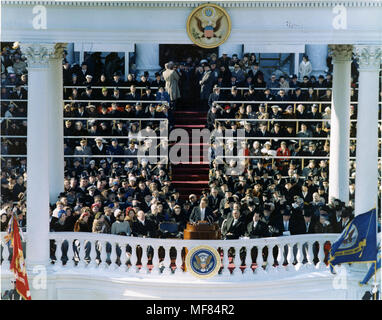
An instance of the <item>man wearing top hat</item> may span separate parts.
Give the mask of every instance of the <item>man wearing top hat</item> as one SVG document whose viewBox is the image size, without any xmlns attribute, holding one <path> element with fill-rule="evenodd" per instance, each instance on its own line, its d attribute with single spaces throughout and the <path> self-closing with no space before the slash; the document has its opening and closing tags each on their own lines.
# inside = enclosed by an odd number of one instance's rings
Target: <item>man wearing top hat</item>
<svg viewBox="0 0 382 320">
<path fill-rule="evenodd" d="M 315 227 L 316 221 L 313 217 L 312 205 L 304 205 L 304 207 L 302 211 L 302 215 L 304 220 L 303 223 L 300 234 L 310 234 L 315 233 Z"/>
</svg>

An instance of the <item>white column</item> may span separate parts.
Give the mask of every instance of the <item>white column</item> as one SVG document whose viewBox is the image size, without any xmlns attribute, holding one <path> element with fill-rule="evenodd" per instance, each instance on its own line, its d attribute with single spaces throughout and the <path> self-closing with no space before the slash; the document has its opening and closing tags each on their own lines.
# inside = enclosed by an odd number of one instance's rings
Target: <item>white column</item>
<svg viewBox="0 0 382 320">
<path fill-rule="evenodd" d="M 136 66 L 138 71 L 138 75 L 143 75 L 144 71 L 148 71 L 151 77 L 152 76 L 162 68 L 159 65 L 159 43 L 136 43 Z"/>
<path fill-rule="evenodd" d="M 35 266 L 43 266 L 49 264 L 49 164 L 50 160 L 49 153 L 49 110 L 52 99 L 49 99 L 51 86 L 51 77 L 50 73 L 51 65 L 48 60 L 55 55 L 55 44 L 43 44 L 32 43 L 28 44 L 21 44 L 21 50 L 27 59 L 28 67 L 28 107 L 27 148 L 27 228 L 26 261 L 28 272 L 31 292 L 33 299 L 44 299 L 46 296 L 46 290 L 34 290 L 32 283 L 34 274 L 32 271 Z"/>
<path fill-rule="evenodd" d="M 327 64 L 326 61 L 328 54 L 328 45 L 306 45 L 305 48 L 305 52 L 309 59 L 312 65 L 313 70 L 311 74 L 317 77 L 321 74 L 323 76 L 327 68 Z"/>
<path fill-rule="evenodd" d="M 299 52 L 295 52 L 297 53 L 294 53 L 294 75 L 295 73 L 298 77 L 299 76 L 298 73 L 300 60 L 299 57 Z"/>
<path fill-rule="evenodd" d="M 127 76 L 129 73 L 129 62 L 130 64 L 129 56 L 129 52 L 125 52 L 124 55 L 125 53 L 125 66 L 124 70 L 125 74 L 125 80 L 127 80 Z"/>
<path fill-rule="evenodd" d="M 67 46 L 67 53 L 68 53 L 66 58 L 69 63 L 69 64 L 73 64 L 75 62 L 74 49 L 74 43 L 68 43 Z"/>
<path fill-rule="evenodd" d="M 49 72 L 49 87 L 46 93 L 49 99 L 48 103 L 49 111 L 48 115 L 49 135 L 49 195 L 50 203 L 53 203 L 57 201 L 57 197 L 64 189 L 64 157 L 63 134 L 63 84 L 62 61 L 62 54 L 66 44 L 56 44 L 55 49 L 55 53 L 51 57 L 49 61 L 50 65 Z"/>
<path fill-rule="evenodd" d="M 356 173 L 355 206 L 355 215 L 359 215 L 376 207 L 378 187 L 378 108 L 379 82 L 379 71 L 381 63 L 382 53 L 382 47 L 370 46 L 356 46 L 355 51 L 359 66 L 359 79 L 357 125 Z"/>
<path fill-rule="evenodd" d="M 237 54 L 239 59 L 241 59 L 243 54 L 243 46 L 242 44 L 238 44 L 226 42 L 219 46 L 219 57 L 220 57 L 225 53 L 230 57 L 232 57 L 233 54 Z"/>
<path fill-rule="evenodd" d="M 84 61 L 84 50 L 81 49 L 79 52 L 79 65 L 81 66 Z"/>
<path fill-rule="evenodd" d="M 332 197 L 338 198 L 347 203 L 349 199 L 349 146 L 350 124 L 350 86 L 352 47 L 351 45 L 329 45 L 333 59 L 333 86 L 331 115 L 330 150 L 329 181 L 329 199 Z"/>
</svg>

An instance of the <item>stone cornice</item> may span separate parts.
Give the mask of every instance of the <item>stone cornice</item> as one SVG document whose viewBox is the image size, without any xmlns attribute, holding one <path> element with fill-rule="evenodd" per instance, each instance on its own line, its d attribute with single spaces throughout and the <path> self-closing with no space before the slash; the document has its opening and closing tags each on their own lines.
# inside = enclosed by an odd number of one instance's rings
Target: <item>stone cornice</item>
<svg viewBox="0 0 382 320">
<path fill-rule="evenodd" d="M 192 8 L 210 2 L 221 6 L 225 8 L 274 8 L 302 7 L 306 8 L 329 7 L 334 7 L 338 5 L 342 5 L 346 7 L 382 7 L 382 1 L 376 0 L 341 0 L 299 0 L 289 0 L 285 1 L 277 0 L 271 0 L 265 1 L 261 0 L 247 1 L 185 1 L 180 0 L 176 1 L 118 1 L 110 0 L 100 1 L 66 0 L 2 0 L 2 5 L 11 5 L 26 6 L 35 5 L 58 6 L 69 6 L 92 7 L 147 7 L 151 8 L 160 7 L 188 7 Z"/>
</svg>

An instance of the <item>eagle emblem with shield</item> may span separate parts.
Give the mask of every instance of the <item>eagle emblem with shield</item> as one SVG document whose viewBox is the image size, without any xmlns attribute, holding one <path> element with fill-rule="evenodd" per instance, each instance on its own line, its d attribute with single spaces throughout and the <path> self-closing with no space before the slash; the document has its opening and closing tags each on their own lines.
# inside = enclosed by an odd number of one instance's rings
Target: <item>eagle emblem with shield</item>
<svg viewBox="0 0 382 320">
<path fill-rule="evenodd" d="M 194 9 L 187 19 L 187 31 L 190 38 L 196 45 L 205 48 L 213 48 L 218 46 L 225 42 L 230 34 L 231 26 L 230 17 L 224 9 L 216 5 L 210 4 L 205 4 Z"/>
<path fill-rule="evenodd" d="M 220 255 L 214 248 L 207 246 L 199 246 L 189 251 L 186 257 L 186 266 L 187 270 L 193 275 L 199 278 L 208 278 L 213 276 L 217 274 L 220 269 L 221 261 Z"/>
<path fill-rule="evenodd" d="M 338 249 L 344 249 L 351 248 L 355 244 L 358 237 L 358 231 L 357 227 L 353 224 L 349 229 L 345 231 L 345 236 L 343 240 Z"/>
</svg>

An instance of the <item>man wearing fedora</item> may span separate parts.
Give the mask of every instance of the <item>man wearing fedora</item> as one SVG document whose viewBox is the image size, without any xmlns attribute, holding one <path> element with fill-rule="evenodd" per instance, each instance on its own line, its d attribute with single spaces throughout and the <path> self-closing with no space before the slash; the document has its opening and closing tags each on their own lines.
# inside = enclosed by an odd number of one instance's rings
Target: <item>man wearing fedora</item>
<svg viewBox="0 0 382 320">
<path fill-rule="evenodd" d="M 215 79 L 209 64 L 205 64 L 204 67 L 204 72 L 202 76 L 202 78 L 199 82 L 200 86 L 200 98 L 202 107 L 206 107 L 207 106 L 207 102 L 212 91 L 213 85 L 215 81 Z"/>
</svg>

